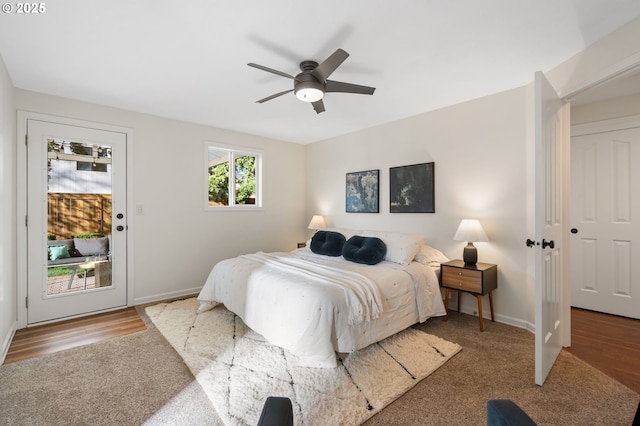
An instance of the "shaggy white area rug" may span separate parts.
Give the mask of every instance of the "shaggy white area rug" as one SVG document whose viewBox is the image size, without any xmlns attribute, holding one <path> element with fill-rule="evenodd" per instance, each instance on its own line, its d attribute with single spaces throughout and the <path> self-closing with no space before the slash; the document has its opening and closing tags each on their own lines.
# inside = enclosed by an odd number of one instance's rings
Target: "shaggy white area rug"
<svg viewBox="0 0 640 426">
<path fill-rule="evenodd" d="M 461 350 L 459 345 L 411 328 L 359 351 L 343 356 L 336 369 L 298 367 L 296 357 L 287 351 L 268 343 L 264 338 L 247 327 L 240 318 L 220 305 L 209 311 L 197 314 L 198 301 L 194 298 L 147 307 L 146 312 L 157 328 L 182 357 L 212 402 L 221 419 L 228 425 L 256 425 L 267 396 L 282 396 L 291 398 L 294 412 L 294 425 L 359 425 L 406 392 Z"/>
</svg>

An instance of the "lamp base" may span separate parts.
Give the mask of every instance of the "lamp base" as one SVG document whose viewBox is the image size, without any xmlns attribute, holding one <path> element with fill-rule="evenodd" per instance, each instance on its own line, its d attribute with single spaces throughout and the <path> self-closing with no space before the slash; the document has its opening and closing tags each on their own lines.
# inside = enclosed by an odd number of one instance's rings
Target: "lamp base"
<svg viewBox="0 0 640 426">
<path fill-rule="evenodd" d="M 474 246 L 472 242 L 468 242 L 463 251 L 463 259 L 466 265 L 475 265 L 477 262 L 477 250 L 475 246 Z"/>
</svg>

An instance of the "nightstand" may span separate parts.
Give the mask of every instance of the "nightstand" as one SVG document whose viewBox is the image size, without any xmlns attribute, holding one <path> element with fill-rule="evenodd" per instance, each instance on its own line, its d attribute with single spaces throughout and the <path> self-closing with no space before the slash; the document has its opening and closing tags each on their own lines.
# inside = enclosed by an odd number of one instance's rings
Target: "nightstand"
<svg viewBox="0 0 640 426">
<path fill-rule="evenodd" d="M 491 317 L 491 321 L 494 322 L 494 317 L 493 300 L 491 292 L 497 288 L 497 265 L 479 262 L 474 265 L 465 264 L 463 260 L 454 260 L 441 264 L 441 272 L 440 276 L 441 286 L 445 288 L 445 307 L 447 314 L 443 320 L 448 320 L 448 309 L 449 295 L 452 290 L 458 292 L 457 307 L 457 311 L 460 312 L 460 305 L 461 291 L 475 295 L 477 299 L 479 323 L 480 331 L 483 331 L 482 300 L 482 296 L 488 294 L 489 298 Z"/>
</svg>

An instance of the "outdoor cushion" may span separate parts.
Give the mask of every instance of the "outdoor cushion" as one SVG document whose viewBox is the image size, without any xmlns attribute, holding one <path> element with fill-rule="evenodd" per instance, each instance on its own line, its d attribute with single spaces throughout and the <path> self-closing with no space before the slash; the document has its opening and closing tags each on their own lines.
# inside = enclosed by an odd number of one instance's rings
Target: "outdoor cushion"
<svg viewBox="0 0 640 426">
<path fill-rule="evenodd" d="M 63 239 L 61 240 L 48 240 L 47 243 L 48 247 L 55 246 L 66 246 L 70 257 L 78 256 L 75 250 L 73 239 Z"/>
<path fill-rule="evenodd" d="M 103 237 L 99 238 L 74 238 L 74 242 L 76 250 L 80 253 L 81 256 L 87 256 L 104 255 L 108 254 L 109 246 L 109 241 L 107 237 Z"/>
<path fill-rule="evenodd" d="M 51 245 L 49 246 L 48 247 L 48 251 L 50 260 L 55 260 L 69 258 L 70 256 L 68 249 L 66 245 Z"/>
</svg>

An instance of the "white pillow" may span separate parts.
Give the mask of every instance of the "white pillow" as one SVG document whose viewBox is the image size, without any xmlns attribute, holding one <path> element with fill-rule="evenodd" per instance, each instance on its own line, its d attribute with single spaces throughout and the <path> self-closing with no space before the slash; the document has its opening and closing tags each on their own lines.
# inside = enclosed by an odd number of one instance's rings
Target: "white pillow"
<svg viewBox="0 0 640 426">
<path fill-rule="evenodd" d="M 415 261 L 425 265 L 433 266 L 439 264 L 447 262 L 450 260 L 439 250 L 427 245 L 423 245 L 419 250 L 415 257 Z"/>
<path fill-rule="evenodd" d="M 400 264 L 405 266 L 412 262 L 421 247 L 425 244 L 426 236 L 422 235 L 379 231 L 365 231 L 361 234 L 364 236 L 378 237 L 387 245 L 387 251 L 384 260 Z"/>
<path fill-rule="evenodd" d="M 324 228 L 319 230 L 337 232 L 343 235 L 345 238 L 347 240 L 353 236 L 356 235 L 360 235 L 361 231 L 343 228 Z"/>
</svg>

